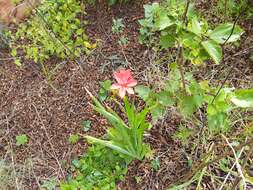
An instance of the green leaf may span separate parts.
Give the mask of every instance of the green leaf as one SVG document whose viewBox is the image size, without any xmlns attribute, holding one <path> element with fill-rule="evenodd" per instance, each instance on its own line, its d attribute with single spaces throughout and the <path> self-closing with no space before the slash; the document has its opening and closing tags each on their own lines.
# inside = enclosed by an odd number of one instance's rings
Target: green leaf
<svg viewBox="0 0 253 190">
<path fill-rule="evenodd" d="M 191 31 L 197 35 L 200 35 L 201 33 L 201 24 L 198 20 L 197 17 L 194 17 L 192 20 L 191 25 L 192 29 L 191 27 Z"/>
<path fill-rule="evenodd" d="M 232 42 L 237 41 L 244 32 L 239 26 L 235 26 L 233 30 L 233 24 L 229 23 L 228 23 L 217 26 L 212 32 L 211 31 L 208 35 L 211 39 L 220 44 L 224 43 L 227 39 L 227 42 Z M 231 36 L 232 29 L 233 31 L 233 33 Z"/>
<path fill-rule="evenodd" d="M 116 4 L 117 2 L 117 0 L 107 0 L 109 5 L 111 6 Z"/>
<path fill-rule="evenodd" d="M 153 119 L 156 120 L 157 120 L 162 117 L 165 113 L 165 107 L 160 105 L 157 106 L 152 109 L 151 108 L 151 112 L 150 110 Z"/>
<path fill-rule="evenodd" d="M 100 82 L 100 88 L 98 96 L 99 96 L 99 100 L 102 102 L 105 101 L 108 95 L 108 91 L 110 90 L 111 86 L 111 80 L 106 80 L 102 82 Z"/>
<path fill-rule="evenodd" d="M 200 95 L 193 95 L 189 96 L 190 95 L 186 96 L 182 96 L 179 103 L 179 107 L 182 114 L 187 117 L 187 116 L 191 115 L 202 105 L 203 101 L 203 97 Z"/>
<path fill-rule="evenodd" d="M 19 146 L 24 145 L 28 143 L 28 139 L 27 135 L 23 134 L 24 135 L 17 135 L 16 138 L 16 145 Z"/>
<path fill-rule="evenodd" d="M 43 181 L 43 183 L 41 187 L 46 189 L 49 190 L 55 190 L 57 185 L 57 183 L 56 178 L 50 178 L 49 180 Z"/>
<path fill-rule="evenodd" d="M 158 17 L 155 22 L 155 26 L 159 31 L 163 30 L 168 27 L 174 24 L 168 16 L 167 13 L 168 12 L 164 10 L 160 10 L 160 13 Z"/>
<path fill-rule="evenodd" d="M 137 156 L 122 148 L 116 145 L 109 141 L 102 140 L 94 137 L 88 136 L 86 136 L 87 140 L 89 140 L 91 142 L 105 146 L 110 148 L 118 152 L 129 156 L 134 158 L 138 158 Z"/>
<path fill-rule="evenodd" d="M 85 132 L 89 131 L 91 127 L 91 123 L 93 123 L 89 120 L 84 120 L 86 121 L 82 121 L 81 124 L 83 127 L 83 131 Z"/>
<path fill-rule="evenodd" d="M 235 91 L 233 97 L 232 96 L 231 100 L 236 106 L 244 108 L 253 107 L 253 89 L 243 89 Z"/>
<path fill-rule="evenodd" d="M 152 168 L 156 171 L 158 171 L 160 167 L 160 161 L 158 157 L 157 158 L 152 160 L 151 163 Z"/>
<path fill-rule="evenodd" d="M 166 35 L 162 35 L 160 38 L 160 44 L 162 48 L 166 49 L 170 47 L 174 46 L 175 42 L 175 39 L 172 35 L 168 34 Z"/>
<path fill-rule="evenodd" d="M 206 51 L 217 65 L 218 64 L 221 62 L 222 58 L 222 50 L 221 46 L 214 41 L 210 40 L 205 41 L 201 42 L 202 45 Z"/>
<path fill-rule="evenodd" d="M 145 101 L 149 98 L 149 95 L 151 91 L 150 88 L 143 85 L 139 85 L 135 87 L 135 92 L 137 92 L 137 93 L 140 97 L 141 98 Z"/>
<path fill-rule="evenodd" d="M 172 98 L 172 94 L 166 91 L 162 91 L 158 93 L 157 96 L 158 101 L 161 105 L 166 106 L 172 106 L 174 104 L 174 100 Z"/>
<path fill-rule="evenodd" d="M 70 144 L 76 144 L 79 140 L 80 139 L 79 135 L 75 134 L 74 135 L 72 134 L 70 135 L 68 140 Z"/>
<path fill-rule="evenodd" d="M 14 64 L 18 66 L 22 66 L 22 65 L 19 59 L 15 59 L 14 62 Z"/>
</svg>

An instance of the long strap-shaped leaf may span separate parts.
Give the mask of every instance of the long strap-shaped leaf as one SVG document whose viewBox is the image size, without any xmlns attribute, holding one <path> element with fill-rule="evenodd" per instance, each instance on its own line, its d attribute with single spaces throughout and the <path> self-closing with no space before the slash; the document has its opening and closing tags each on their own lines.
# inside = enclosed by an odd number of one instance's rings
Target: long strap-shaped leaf
<svg viewBox="0 0 253 190">
<path fill-rule="evenodd" d="M 99 139 L 98 139 L 94 137 L 89 136 L 85 136 L 85 138 L 86 138 L 90 141 L 95 143 L 100 144 L 104 146 L 106 146 L 116 151 L 129 156 L 133 158 L 141 159 L 137 156 L 139 155 L 135 155 L 128 151 L 112 143 L 112 142 Z"/>
</svg>

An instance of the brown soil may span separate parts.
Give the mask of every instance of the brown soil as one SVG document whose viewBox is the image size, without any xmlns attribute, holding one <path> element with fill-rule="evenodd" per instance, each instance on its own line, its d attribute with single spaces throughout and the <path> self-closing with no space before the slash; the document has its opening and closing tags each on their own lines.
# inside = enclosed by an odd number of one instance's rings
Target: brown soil
<svg viewBox="0 0 253 190">
<path fill-rule="evenodd" d="M 105 133 L 106 125 L 105 120 L 94 113 L 89 104 L 90 100 L 85 91 L 87 87 L 94 95 L 98 90 L 100 81 L 107 79 L 112 79 L 112 71 L 123 65 L 132 68 L 138 81 L 145 82 L 144 73 L 151 58 L 146 54 L 150 51 L 138 43 L 138 25 L 137 20 L 143 18 L 143 4 L 147 2 L 137 2 L 127 5 L 118 5 L 114 7 L 109 7 L 103 2 L 87 9 L 87 19 L 90 23 L 87 30 L 90 37 L 99 41 L 100 45 L 92 54 L 79 60 L 82 64 L 78 65 L 74 62 L 65 61 L 60 63 L 61 66 L 54 75 L 52 82 L 54 90 L 50 85 L 40 70 L 39 66 L 30 61 L 26 61 L 21 69 L 14 65 L 8 52 L 2 51 L 0 61 L 0 158 L 4 158 L 18 165 L 30 161 L 29 172 L 23 180 L 27 186 L 23 189 L 31 190 L 38 189 L 38 184 L 52 176 L 63 180 L 68 174 L 68 168 L 72 159 L 81 155 L 85 152 L 87 145 L 82 139 L 75 146 L 68 143 L 69 134 L 85 134 L 82 130 L 81 121 L 88 119 L 92 121 L 92 127 L 88 134 L 99 136 Z M 124 189 L 157 189 L 161 190 L 172 183 L 188 170 L 185 151 L 177 141 L 172 140 L 171 136 L 175 131 L 180 121 L 169 113 L 164 120 L 156 124 L 146 139 L 151 145 L 155 155 L 160 158 L 161 166 L 158 171 L 153 171 L 149 162 L 135 162 L 130 166 L 127 180 L 118 185 Z M 245 78 L 235 75 L 234 86 L 242 86 L 241 80 L 245 81 L 247 87 L 252 83 L 253 63 L 249 64 L 249 55 L 253 37 L 248 32 L 245 37 L 239 51 L 233 49 L 230 53 L 234 55 L 239 52 L 249 51 L 238 56 L 244 60 L 239 68 L 235 62 L 230 65 L 238 69 L 235 73 L 243 73 Z M 129 42 L 123 49 L 117 42 L 119 37 L 111 33 L 112 18 L 123 18 L 126 27 L 124 35 L 128 38 Z M 29 142 L 27 146 L 19 147 L 15 145 L 15 137 L 20 134 L 28 134 Z M 49 66 L 60 62 L 58 60 L 51 60 Z M 135 177 L 141 177 L 141 183 L 136 183 Z M 220 78 L 220 72 L 214 78 Z"/>
</svg>

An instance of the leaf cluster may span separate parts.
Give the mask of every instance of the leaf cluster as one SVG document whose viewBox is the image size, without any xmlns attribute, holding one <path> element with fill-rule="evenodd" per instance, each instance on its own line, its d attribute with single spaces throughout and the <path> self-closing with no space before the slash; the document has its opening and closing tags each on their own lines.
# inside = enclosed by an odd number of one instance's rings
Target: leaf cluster
<svg viewBox="0 0 253 190">
<path fill-rule="evenodd" d="M 184 48 L 184 57 L 193 64 L 197 65 L 202 64 L 204 60 L 212 59 L 217 64 L 221 63 L 222 55 L 222 45 L 225 43 L 234 42 L 238 40 L 243 33 L 243 30 L 238 26 L 236 26 L 232 23 L 227 23 L 219 25 L 213 29 L 211 29 L 205 19 L 199 17 L 191 3 L 187 13 L 187 23 L 184 22 L 182 16 L 184 12 L 185 1 L 179 1 L 180 3 L 176 6 L 172 6 L 176 3 L 172 0 L 167 2 L 167 6 L 161 5 L 157 3 L 152 3 L 154 4 L 144 6 L 145 12 L 145 18 L 139 21 L 141 26 L 140 33 L 140 43 L 155 44 L 159 41 L 159 48 L 164 49 L 181 46 Z"/>
<path fill-rule="evenodd" d="M 12 50 L 12 56 L 17 56 L 18 50 L 22 50 L 25 54 L 26 58 L 35 60 L 33 62 L 43 62 L 53 56 L 55 56 L 62 59 L 67 57 L 70 58 L 79 57 L 83 53 L 88 53 L 90 49 L 94 48 L 96 46 L 89 43 L 88 37 L 85 33 L 85 22 L 81 22 L 80 16 L 85 13 L 84 9 L 78 1 L 74 0 L 60 0 L 56 1 L 44 0 L 41 4 L 36 10 L 33 17 L 25 23 L 21 23 L 18 28 L 16 32 L 12 33 L 12 42 L 11 46 Z M 19 60 L 16 64 L 20 65 Z"/>
<path fill-rule="evenodd" d="M 112 127 L 108 129 L 108 140 L 103 140 L 89 136 L 85 136 L 89 141 L 106 146 L 122 154 L 130 160 L 135 159 L 142 160 L 144 157 L 150 150 L 149 146 L 143 142 L 144 131 L 151 128 L 151 124 L 146 121 L 146 117 L 150 109 L 145 108 L 141 111 L 137 111 L 133 103 L 131 105 L 125 97 L 124 101 L 125 107 L 124 112 L 127 117 L 128 123 L 125 123 L 123 119 L 115 112 L 109 108 L 105 108 L 95 97 L 90 94 L 93 100 L 94 104 L 93 109 L 105 117 L 112 126 Z"/>
<path fill-rule="evenodd" d="M 108 190 L 116 190 L 116 186 L 117 182 L 123 180 L 125 175 L 127 171 L 127 164 L 124 159 L 119 156 L 117 152 L 113 151 L 110 149 L 100 145 L 96 145 L 89 147 L 86 154 L 81 158 L 77 160 L 72 160 L 73 170 L 75 174 L 75 177 L 71 177 L 66 181 L 61 183 L 60 188 L 62 190 L 74 190 L 78 189 L 83 190 L 95 190 L 93 189 L 101 190 L 99 189 Z"/>
</svg>

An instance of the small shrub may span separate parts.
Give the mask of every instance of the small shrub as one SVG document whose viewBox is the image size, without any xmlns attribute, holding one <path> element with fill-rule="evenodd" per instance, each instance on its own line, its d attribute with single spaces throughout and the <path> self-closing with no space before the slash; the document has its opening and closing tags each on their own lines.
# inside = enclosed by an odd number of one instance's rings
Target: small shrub
<svg viewBox="0 0 253 190">
<path fill-rule="evenodd" d="M 83 53 L 88 53 L 90 49 L 94 48 L 96 46 L 90 44 L 88 40 L 88 36 L 85 34 L 84 25 L 79 18 L 81 14 L 84 14 L 84 7 L 82 7 L 78 1 L 74 0 L 67 0 L 69 1 L 62 0 L 54 1 L 44 0 L 40 6 L 36 9 L 34 17 L 33 17 L 25 23 L 20 24 L 16 32 L 12 34 L 12 56 L 17 56 L 17 50 L 23 50 L 27 59 L 32 59 L 36 62 L 43 62 L 53 56 L 55 56 L 62 59 L 67 57 L 70 58 L 79 57 Z"/>
</svg>

